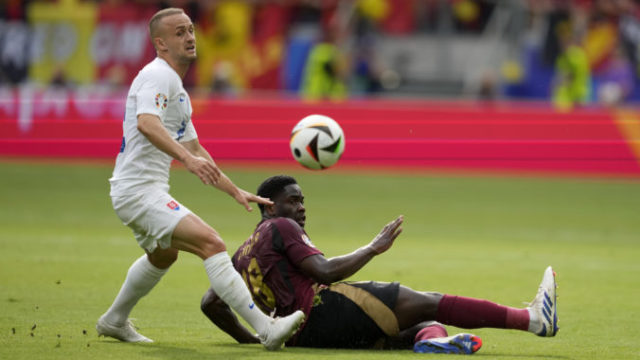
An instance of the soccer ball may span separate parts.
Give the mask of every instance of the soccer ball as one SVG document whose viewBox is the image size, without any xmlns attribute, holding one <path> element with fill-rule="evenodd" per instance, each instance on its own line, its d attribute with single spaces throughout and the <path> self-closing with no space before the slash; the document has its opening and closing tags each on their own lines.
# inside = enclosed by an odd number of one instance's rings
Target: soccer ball
<svg viewBox="0 0 640 360">
<path fill-rule="evenodd" d="M 333 165 L 340 159 L 345 147 L 345 140 L 343 132 L 338 123 L 331 118 L 323 115 L 309 115 L 298 122 L 293 129 L 290 138 L 290 148 L 294 159 L 307 168 L 316 170 L 321 169 L 325 169 Z"/>
</svg>

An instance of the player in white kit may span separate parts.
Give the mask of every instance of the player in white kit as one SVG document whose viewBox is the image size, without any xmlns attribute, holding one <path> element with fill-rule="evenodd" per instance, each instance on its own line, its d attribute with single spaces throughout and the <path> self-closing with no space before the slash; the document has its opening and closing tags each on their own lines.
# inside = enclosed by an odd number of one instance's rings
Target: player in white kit
<svg viewBox="0 0 640 360">
<path fill-rule="evenodd" d="M 182 85 L 182 79 L 196 56 L 194 27 L 190 19 L 181 9 L 169 8 L 157 12 L 149 22 L 150 35 L 158 56 L 143 68 L 134 80 L 127 96 L 122 143 L 113 174 L 110 193 L 115 211 L 125 225 L 129 226 L 145 253 L 130 267 L 123 285 L 110 308 L 98 320 L 96 328 L 100 336 L 108 336 L 127 342 L 153 342 L 134 329 L 128 317 L 135 304 L 152 289 L 175 261 L 180 250 L 190 252 L 202 258 L 211 285 L 218 295 L 254 328 L 265 347 L 270 350 L 278 349 L 297 330 L 305 316 L 299 311 L 287 317 L 272 319 L 260 311 L 254 304 L 250 294 L 239 274 L 234 270 L 222 239 L 214 229 L 169 194 L 169 170 L 173 158 L 179 161 L 206 184 L 225 192 L 250 211 L 250 202 L 272 204 L 269 199 L 262 198 L 239 188 L 218 168 L 209 153 L 200 145 L 191 118 L 192 109 L 189 96 Z"/>
</svg>

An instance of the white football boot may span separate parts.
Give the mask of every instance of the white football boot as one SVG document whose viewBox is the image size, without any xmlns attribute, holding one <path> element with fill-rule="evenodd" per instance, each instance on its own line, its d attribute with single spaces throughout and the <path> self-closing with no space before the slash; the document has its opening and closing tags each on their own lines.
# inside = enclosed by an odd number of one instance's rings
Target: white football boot
<svg viewBox="0 0 640 360">
<path fill-rule="evenodd" d="M 536 335 L 544 337 L 551 337 L 555 336 L 558 330 L 558 321 L 557 308 L 556 289 L 557 287 L 555 279 L 556 274 L 550 265 L 545 271 L 536 296 L 533 301 L 529 304 L 528 308 L 530 315 L 529 331 L 534 332 Z"/>
<path fill-rule="evenodd" d="M 265 334 L 259 336 L 261 342 L 267 350 L 279 350 L 285 342 L 297 331 L 304 320 L 305 316 L 303 312 L 298 310 L 293 313 L 285 317 L 273 318 Z"/>
<path fill-rule="evenodd" d="M 150 343 L 154 341 L 138 333 L 129 319 L 122 325 L 116 326 L 110 324 L 105 320 L 103 315 L 98 321 L 96 325 L 96 329 L 99 337 L 102 336 L 108 336 L 119 340 L 125 342 L 135 342 Z"/>
</svg>

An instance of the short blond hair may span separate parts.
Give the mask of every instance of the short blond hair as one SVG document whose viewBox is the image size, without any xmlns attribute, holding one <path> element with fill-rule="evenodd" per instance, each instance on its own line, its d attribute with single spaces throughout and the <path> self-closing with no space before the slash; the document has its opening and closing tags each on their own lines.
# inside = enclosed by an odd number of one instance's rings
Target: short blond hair
<svg viewBox="0 0 640 360">
<path fill-rule="evenodd" d="M 167 8 L 160 10 L 154 14 L 151 18 L 149 22 L 149 32 L 151 39 L 155 38 L 157 34 L 160 21 L 164 18 L 168 16 L 179 14 L 185 14 L 184 10 L 179 8 Z"/>
</svg>

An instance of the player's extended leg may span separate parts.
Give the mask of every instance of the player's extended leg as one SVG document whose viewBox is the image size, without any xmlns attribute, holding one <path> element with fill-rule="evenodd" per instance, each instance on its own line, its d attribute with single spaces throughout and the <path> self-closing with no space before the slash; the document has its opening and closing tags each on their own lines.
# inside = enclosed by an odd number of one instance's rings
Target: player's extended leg
<svg viewBox="0 0 640 360">
<path fill-rule="evenodd" d="M 396 316 L 400 330 L 409 329 L 420 323 L 427 321 L 435 321 L 438 309 L 438 305 L 443 296 L 442 294 L 434 292 L 419 292 L 405 286 L 400 285 L 399 292 L 395 308 L 393 310 Z"/>
<path fill-rule="evenodd" d="M 528 308 L 521 309 L 503 306 L 488 301 L 448 295 L 444 295 L 439 304 L 436 320 L 442 323 L 467 328 L 491 327 L 496 328 L 517 329 L 532 332 L 539 336 L 554 336 L 558 330 L 557 323 L 556 292 L 555 271 L 549 266 L 545 271 L 536 296 Z"/>
<path fill-rule="evenodd" d="M 178 251 L 174 249 L 161 249 L 159 246 L 153 253 L 144 255 L 135 261 L 129 269 L 125 280 L 120 290 L 113 303 L 106 313 L 100 317 L 96 326 L 99 336 L 109 336 L 125 342 L 152 342 L 152 340 L 138 333 L 128 319 L 130 312 L 138 301 L 147 294 L 160 280 L 177 258 Z"/>
<path fill-rule="evenodd" d="M 226 247 L 222 239 L 215 230 L 194 214 L 189 214 L 182 219 L 175 228 L 172 239 L 172 247 L 193 253 L 203 259 L 206 271 L 213 289 L 219 297 L 233 309 L 255 329 L 264 346 L 270 350 L 279 349 L 283 344 L 298 328 L 304 320 L 304 314 L 299 310 L 286 317 L 277 319 L 273 319 L 264 314 L 254 303 L 250 293 L 240 275 L 236 272 L 226 251 Z"/>
<path fill-rule="evenodd" d="M 545 272 L 537 294 L 534 300 L 528 308 L 521 309 L 504 306 L 485 300 L 436 293 L 418 292 L 406 287 L 401 287 L 394 312 L 398 319 L 400 329 L 408 328 L 419 322 L 433 320 L 446 324 L 468 329 L 485 327 L 522 330 L 533 332 L 540 336 L 554 336 L 557 331 L 556 290 L 555 274 L 550 266 Z"/>
</svg>

